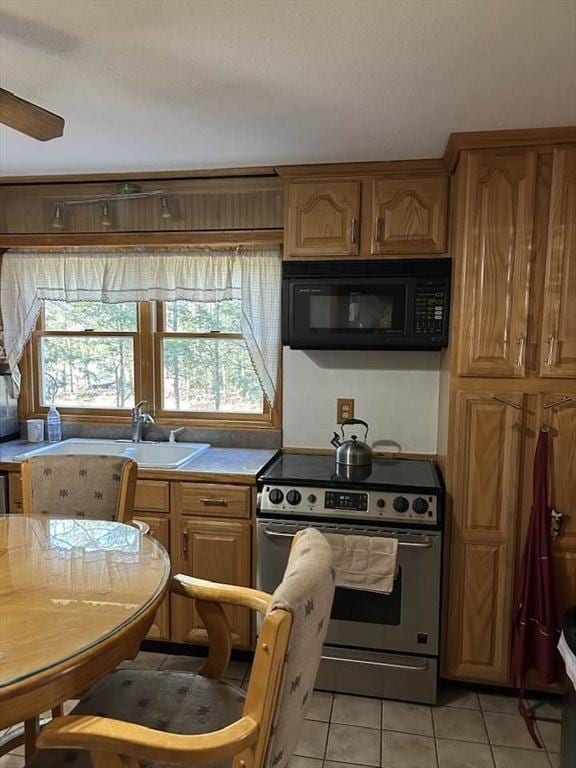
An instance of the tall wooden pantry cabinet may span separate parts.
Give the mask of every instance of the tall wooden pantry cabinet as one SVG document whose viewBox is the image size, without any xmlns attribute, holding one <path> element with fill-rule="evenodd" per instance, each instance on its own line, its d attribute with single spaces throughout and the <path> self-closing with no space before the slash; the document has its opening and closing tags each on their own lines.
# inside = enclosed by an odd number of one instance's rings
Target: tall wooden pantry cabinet
<svg viewBox="0 0 576 768">
<path fill-rule="evenodd" d="M 444 675 L 456 679 L 506 685 L 511 683 L 510 664 L 514 591 L 530 513 L 533 453 L 539 430 L 544 425 L 550 429 L 550 502 L 563 516 L 561 531 L 553 546 L 556 580 L 563 607 L 576 604 L 576 131 L 553 136 L 544 131 L 503 132 L 501 140 L 482 147 L 482 134 L 461 135 L 452 148 L 455 167 L 451 185 L 452 227 L 450 251 L 454 262 L 451 352 L 446 354 L 442 379 L 439 452 L 445 471 L 450 511 L 448 536 L 450 551 L 446 588 Z"/>
</svg>

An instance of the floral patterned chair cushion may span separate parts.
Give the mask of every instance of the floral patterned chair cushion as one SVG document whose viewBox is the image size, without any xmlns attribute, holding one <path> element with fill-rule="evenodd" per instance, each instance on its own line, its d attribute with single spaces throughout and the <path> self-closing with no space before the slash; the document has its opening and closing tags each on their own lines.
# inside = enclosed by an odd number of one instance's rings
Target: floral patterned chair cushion
<svg viewBox="0 0 576 768">
<path fill-rule="evenodd" d="M 133 461 L 127 458 L 109 455 L 69 455 L 47 456 L 40 455 L 29 459 L 30 476 L 32 489 L 31 514 L 55 517 L 76 517 L 97 519 L 114 520 L 118 518 L 119 497 L 123 470 Z"/>
<path fill-rule="evenodd" d="M 265 765 L 269 768 L 286 768 L 298 742 L 306 713 L 310 704 L 329 622 L 335 589 L 335 575 L 332 550 L 326 538 L 316 529 L 310 528 L 302 532 L 293 544 L 283 580 L 275 592 L 269 610 L 283 609 L 292 613 L 292 628 L 284 664 L 280 694 Z"/>
<path fill-rule="evenodd" d="M 230 683 L 214 681 L 193 673 L 169 670 L 118 669 L 95 684 L 71 713 L 75 715 L 90 714 L 101 715 L 168 732 L 183 734 L 203 733 L 220 729 L 241 717 L 246 693 Z M 89 752 L 82 750 L 40 750 L 28 768 L 92 768 Z M 141 761 L 142 768 L 172 768 L 173 764 Z M 231 761 L 211 764 L 212 768 L 229 768 Z"/>
</svg>

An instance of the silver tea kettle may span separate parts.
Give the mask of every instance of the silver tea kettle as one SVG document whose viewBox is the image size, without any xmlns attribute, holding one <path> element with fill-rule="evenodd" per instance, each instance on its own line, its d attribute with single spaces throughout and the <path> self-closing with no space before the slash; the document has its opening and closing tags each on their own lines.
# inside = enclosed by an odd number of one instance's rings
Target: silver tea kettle
<svg viewBox="0 0 576 768">
<path fill-rule="evenodd" d="M 364 439 L 366 441 L 369 429 L 368 425 L 365 421 L 358 419 L 349 419 L 342 422 L 341 427 L 342 440 L 335 431 L 331 442 L 336 448 L 336 461 L 337 465 L 346 466 L 364 466 L 372 464 L 372 448 L 365 442 L 359 441 L 357 435 L 351 435 L 351 439 L 345 440 L 344 427 L 357 424 L 365 427 L 365 432 Z"/>
</svg>

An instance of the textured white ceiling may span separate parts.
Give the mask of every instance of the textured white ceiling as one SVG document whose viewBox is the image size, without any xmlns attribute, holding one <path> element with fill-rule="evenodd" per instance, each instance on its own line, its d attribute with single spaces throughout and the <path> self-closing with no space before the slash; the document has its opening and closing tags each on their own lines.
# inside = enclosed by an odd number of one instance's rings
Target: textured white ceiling
<svg viewBox="0 0 576 768">
<path fill-rule="evenodd" d="M 286 163 L 331 162 L 441 156 L 449 133 L 459 131 L 576 124 L 576 1 L 563 0 L 0 0 L 0 77 L 3 87 L 66 117 L 65 137 L 44 144 L 0 127 L 0 165 L 2 174 L 191 168 Z"/>
</svg>

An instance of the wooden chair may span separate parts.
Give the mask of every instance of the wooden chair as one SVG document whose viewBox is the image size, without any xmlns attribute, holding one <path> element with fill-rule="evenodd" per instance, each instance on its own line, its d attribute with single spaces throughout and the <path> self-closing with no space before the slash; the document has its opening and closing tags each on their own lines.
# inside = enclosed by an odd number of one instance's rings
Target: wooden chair
<svg viewBox="0 0 576 768">
<path fill-rule="evenodd" d="M 207 629 L 210 643 L 209 654 L 199 674 L 166 670 L 119 669 L 94 685 L 70 716 L 53 720 L 41 730 L 37 740 L 38 751 L 29 768 L 135 768 L 166 768 L 173 765 L 195 766 L 203 763 L 238 768 L 286 768 L 298 741 L 306 711 L 311 699 L 334 596 L 334 574 L 331 547 L 316 529 L 307 529 L 295 537 L 284 579 L 273 596 L 251 589 L 209 582 L 180 575 L 173 578 L 172 591 L 194 600 Z M 247 692 L 220 680 L 230 659 L 230 631 L 222 605 L 242 606 L 258 611 L 263 617 Z"/>
<path fill-rule="evenodd" d="M 111 520 L 132 525 L 146 535 L 149 531 L 149 524 L 133 519 L 137 464 L 131 459 L 109 455 L 72 455 L 40 455 L 24 461 L 21 469 L 23 514 L 57 517 L 75 517 Z M 36 722 L 31 721 L 23 726 L 19 726 L 11 737 L 0 743 L 0 757 L 26 742 L 26 728 L 36 733 Z M 63 714 L 62 704 L 52 709 L 53 718 Z"/>
<path fill-rule="evenodd" d="M 24 514 L 43 515 L 54 517 L 76 517 L 108 520 L 133 524 L 146 534 L 150 530 L 148 525 L 133 518 L 137 471 L 137 464 L 132 459 L 110 455 L 41 455 L 22 462 L 22 505 Z"/>
</svg>

